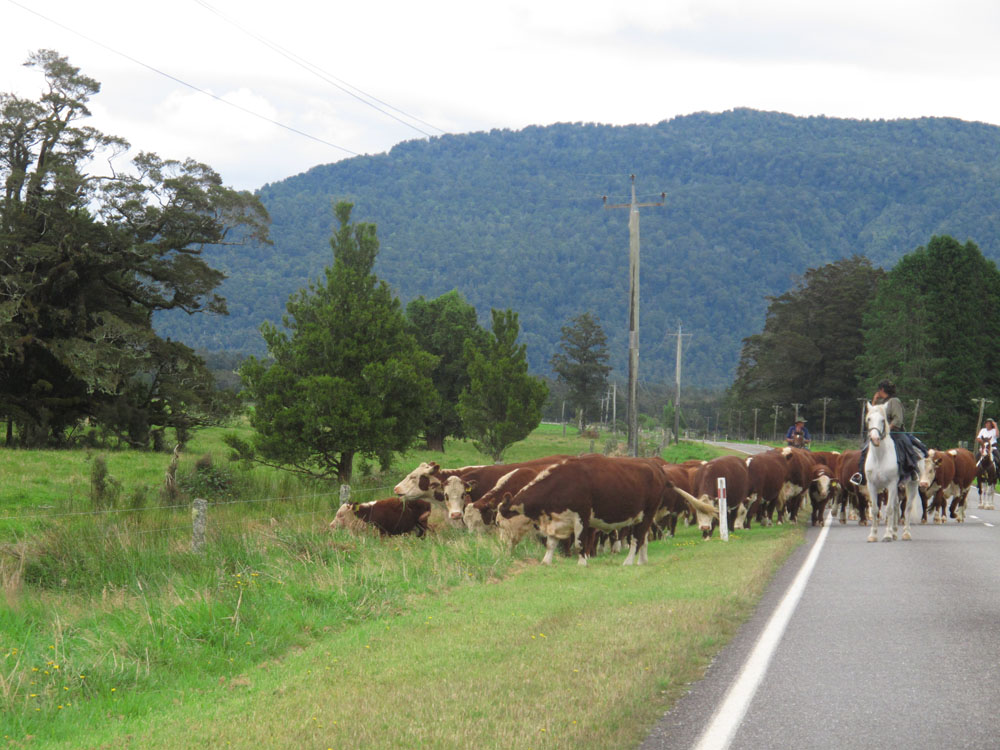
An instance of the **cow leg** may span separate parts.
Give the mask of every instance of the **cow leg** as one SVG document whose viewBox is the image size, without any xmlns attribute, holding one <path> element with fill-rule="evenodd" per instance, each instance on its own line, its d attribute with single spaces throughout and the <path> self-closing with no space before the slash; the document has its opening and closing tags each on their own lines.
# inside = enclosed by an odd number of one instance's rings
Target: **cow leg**
<svg viewBox="0 0 1000 750">
<path fill-rule="evenodd" d="M 627 556 L 623 563 L 624 566 L 632 565 L 635 561 L 637 549 L 637 535 L 634 533 L 630 536 L 629 551 Z"/>
<path fill-rule="evenodd" d="M 546 552 L 542 560 L 542 564 L 551 565 L 553 560 L 554 555 L 559 543 L 559 539 L 553 536 L 546 536 Z"/>
</svg>

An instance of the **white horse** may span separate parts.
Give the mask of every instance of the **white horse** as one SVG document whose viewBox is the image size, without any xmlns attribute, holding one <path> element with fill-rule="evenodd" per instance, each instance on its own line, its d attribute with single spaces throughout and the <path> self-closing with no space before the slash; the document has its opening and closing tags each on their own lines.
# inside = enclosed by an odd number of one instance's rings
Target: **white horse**
<svg viewBox="0 0 1000 750">
<path fill-rule="evenodd" d="M 886 526 L 882 541 L 892 541 L 896 539 L 900 514 L 899 483 L 904 483 L 907 500 L 906 511 L 903 515 L 904 528 L 902 536 L 903 541 L 911 539 L 909 518 L 910 512 L 915 506 L 918 495 L 918 482 L 910 477 L 899 477 L 895 442 L 889 434 L 889 425 L 884 404 L 876 405 L 868 403 L 866 409 L 866 426 L 868 431 L 869 445 L 865 463 L 866 484 L 871 504 L 871 524 L 868 542 L 876 542 L 879 521 L 878 496 L 883 489 L 887 493 Z"/>
</svg>

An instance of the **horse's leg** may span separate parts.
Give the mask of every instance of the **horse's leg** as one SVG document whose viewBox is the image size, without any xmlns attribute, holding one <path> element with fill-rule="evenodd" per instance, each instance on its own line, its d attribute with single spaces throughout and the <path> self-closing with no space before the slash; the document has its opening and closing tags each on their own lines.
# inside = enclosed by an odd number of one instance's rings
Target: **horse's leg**
<svg viewBox="0 0 1000 750">
<path fill-rule="evenodd" d="M 878 531 L 879 516 L 877 504 L 877 491 L 873 486 L 870 474 L 865 474 L 869 477 L 867 486 L 869 498 L 870 524 L 870 530 L 867 542 L 875 542 L 879 539 L 877 535 Z M 874 492 L 875 501 L 872 503 L 871 498 Z"/>
<path fill-rule="evenodd" d="M 898 488 L 895 482 L 891 481 L 886 490 L 886 526 L 885 531 L 882 537 L 883 542 L 896 540 L 899 509 L 899 505 Z"/>
<path fill-rule="evenodd" d="M 905 486 L 906 490 L 907 502 L 906 510 L 902 512 L 903 527 L 902 540 L 907 541 L 912 539 L 910 528 L 910 509 L 915 505 L 916 499 L 919 493 L 915 483 L 909 482 Z"/>
</svg>

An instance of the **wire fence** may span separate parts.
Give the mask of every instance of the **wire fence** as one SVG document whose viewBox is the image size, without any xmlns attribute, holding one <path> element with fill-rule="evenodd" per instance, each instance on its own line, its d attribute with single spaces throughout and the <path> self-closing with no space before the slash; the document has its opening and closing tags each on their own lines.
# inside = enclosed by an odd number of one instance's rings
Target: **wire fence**
<svg viewBox="0 0 1000 750">
<path fill-rule="evenodd" d="M 105 541 L 109 538 L 147 539 L 157 537 L 192 535 L 192 549 L 199 551 L 204 544 L 198 542 L 199 530 L 203 541 L 206 524 L 213 532 L 257 525 L 267 526 L 324 514 L 331 517 L 342 502 L 362 502 L 391 493 L 392 486 L 362 487 L 342 486 L 336 491 L 272 496 L 263 498 L 229 499 L 210 501 L 195 497 L 189 502 L 133 508 L 101 508 L 43 513 L 0 515 L 0 532 L 13 532 L 13 542 L 17 543 L 19 534 L 16 527 L 93 521 L 86 532 L 74 535 L 74 539 L 81 542 Z M 267 514 L 230 512 L 246 508 L 260 508 L 272 505 Z M 174 522 L 182 512 L 191 514 L 190 519 L 183 523 Z M 166 522 L 159 524 L 152 514 L 161 514 Z M 102 522 L 110 519 L 113 523 L 102 529 Z"/>
</svg>

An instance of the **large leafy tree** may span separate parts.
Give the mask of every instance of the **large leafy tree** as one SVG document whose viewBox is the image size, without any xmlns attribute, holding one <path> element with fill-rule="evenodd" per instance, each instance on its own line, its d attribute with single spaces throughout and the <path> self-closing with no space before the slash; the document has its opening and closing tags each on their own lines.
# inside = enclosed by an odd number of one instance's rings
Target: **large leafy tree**
<svg viewBox="0 0 1000 750">
<path fill-rule="evenodd" d="M 946 448 L 961 440 L 971 440 L 977 431 L 978 399 L 986 398 L 1000 404 L 1000 376 L 995 363 L 1000 337 L 1000 272 L 972 240 L 963 244 L 949 236 L 934 236 L 929 243 L 904 256 L 888 274 L 865 321 L 864 353 L 860 360 L 865 392 L 870 393 L 881 378 L 894 379 L 900 396 L 911 410 L 920 398 L 919 415 L 915 428 L 929 443 Z M 907 414 L 908 428 L 912 413 Z"/>
<path fill-rule="evenodd" d="M 420 432 L 434 394 L 430 376 L 435 357 L 421 349 L 408 329 L 398 298 L 372 271 L 379 247 L 374 223 L 351 224 L 352 203 L 340 202 L 334 207 L 339 226 L 331 240 L 333 266 L 325 268 L 325 281 L 296 292 L 287 302 L 283 329 L 266 322 L 261 328 L 272 362 L 264 362 L 252 357 L 239 369 L 246 391 L 255 406 L 250 420 L 256 434 L 249 443 L 230 436 L 227 440 L 242 458 L 306 475 L 349 483 L 355 456 L 377 460 L 386 469 L 395 453 L 409 448 Z"/>
<path fill-rule="evenodd" d="M 479 348 L 470 340 L 466 344 L 470 383 L 459 399 L 459 413 L 466 431 L 477 448 L 499 462 L 510 445 L 525 438 L 541 422 L 541 410 L 547 396 L 547 387 L 543 381 L 528 374 L 525 345 L 516 344 L 519 332 L 518 315 L 514 311 L 492 309 L 492 334 L 484 347 Z"/>
<path fill-rule="evenodd" d="M 424 427 L 425 446 L 431 450 L 444 451 L 445 439 L 449 437 L 461 438 L 465 435 L 457 409 L 459 395 L 469 386 L 468 368 L 465 353 L 465 343 L 470 340 L 477 350 L 486 344 L 488 333 L 479 325 L 475 308 L 466 302 L 458 291 L 453 290 L 433 300 L 427 300 L 422 296 L 407 304 L 406 314 L 413 333 L 421 347 L 438 358 L 432 374 L 436 397 L 428 411 Z"/>
<path fill-rule="evenodd" d="M 568 386 L 567 399 L 574 408 L 579 426 L 582 428 L 587 414 L 592 414 L 599 411 L 599 400 L 606 390 L 608 375 L 611 369 L 607 363 L 609 358 L 606 336 L 597 319 L 588 311 L 572 319 L 571 324 L 561 328 L 560 351 L 551 358 L 551 365 L 559 380 Z"/>
<path fill-rule="evenodd" d="M 225 302 L 213 292 L 224 276 L 201 259 L 203 247 L 251 238 L 266 239 L 267 214 L 256 197 L 224 187 L 218 175 L 204 164 L 165 160 L 152 153 L 141 153 L 128 163 L 120 163 L 129 143 L 79 123 L 90 114 L 86 104 L 101 86 L 52 50 L 34 53 L 26 64 L 42 71 L 48 88 L 37 101 L 0 94 L 0 180 L 4 185 L 0 209 L 0 413 L 8 419 L 8 439 L 14 423 L 24 444 L 58 441 L 83 417 L 112 418 L 110 426 L 136 445 L 146 445 L 151 427 L 189 419 L 212 403 L 203 364 L 189 348 L 162 341 L 152 329 L 152 315 L 162 310 L 225 312 Z M 195 377 L 164 377 L 170 369 Z M 107 174 L 94 171 L 101 162 L 111 165 Z M 192 403 L 197 409 L 183 416 Z"/>
<path fill-rule="evenodd" d="M 735 381 L 730 394 L 731 406 L 738 409 L 757 408 L 770 409 L 775 404 L 802 403 L 802 410 L 816 427 L 825 402 L 827 409 L 827 427 L 832 431 L 853 431 L 857 425 L 857 398 L 861 390 L 856 358 L 862 350 L 864 338 L 863 313 L 873 299 L 885 272 L 873 267 L 867 258 L 854 256 L 806 272 L 801 283 L 785 294 L 770 298 L 764 330 L 745 339 Z"/>
</svg>

